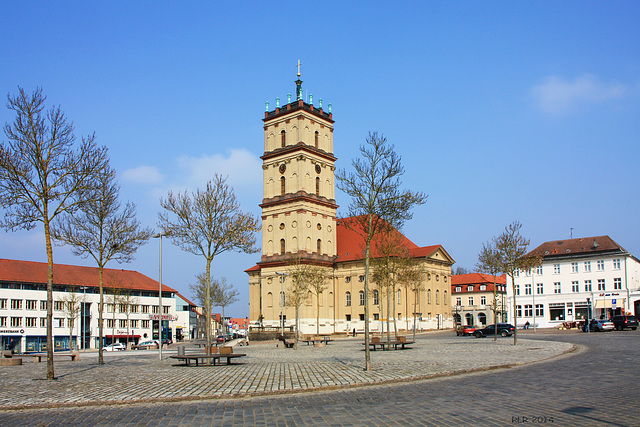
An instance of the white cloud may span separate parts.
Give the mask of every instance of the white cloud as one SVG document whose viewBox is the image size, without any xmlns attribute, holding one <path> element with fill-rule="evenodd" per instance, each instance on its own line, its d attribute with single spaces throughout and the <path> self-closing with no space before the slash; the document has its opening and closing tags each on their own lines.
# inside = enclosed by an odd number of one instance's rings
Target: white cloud
<svg viewBox="0 0 640 427">
<path fill-rule="evenodd" d="M 122 174 L 122 178 L 123 180 L 139 184 L 156 185 L 161 183 L 164 179 L 164 175 L 160 173 L 157 167 L 142 165 L 136 168 L 125 170 Z"/>
<path fill-rule="evenodd" d="M 547 77 L 544 82 L 532 88 L 531 94 L 538 105 L 545 113 L 552 114 L 562 114 L 567 113 L 582 105 L 589 104 L 595 104 L 622 97 L 629 93 L 631 88 L 619 83 L 607 83 L 601 82 L 598 78 L 591 74 L 584 74 L 571 81 L 561 77 L 553 76 Z"/>
<path fill-rule="evenodd" d="M 186 184 L 190 187 L 198 187 L 202 186 L 212 178 L 215 173 L 217 173 L 228 178 L 227 182 L 235 188 L 254 187 L 262 181 L 262 163 L 260 159 L 248 151 L 243 149 L 233 149 L 229 151 L 227 156 L 217 154 L 209 156 L 205 155 L 200 157 L 182 156 L 177 159 L 178 165 L 186 174 L 185 178 Z"/>
</svg>

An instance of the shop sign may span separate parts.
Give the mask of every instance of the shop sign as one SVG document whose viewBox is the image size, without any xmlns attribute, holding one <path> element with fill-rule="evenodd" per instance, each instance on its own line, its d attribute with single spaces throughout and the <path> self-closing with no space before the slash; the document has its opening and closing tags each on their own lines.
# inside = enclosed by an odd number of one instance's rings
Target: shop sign
<svg viewBox="0 0 640 427">
<path fill-rule="evenodd" d="M 25 329 L 0 329 L 0 334 L 5 334 L 3 335 L 12 334 L 19 334 L 23 335 L 25 331 L 23 330 Z"/>
<path fill-rule="evenodd" d="M 177 320 L 177 317 L 169 314 L 163 314 L 162 316 L 162 320 L 168 320 L 170 321 Z M 149 318 L 152 320 L 158 320 L 160 319 L 160 315 L 156 314 L 149 314 Z"/>
</svg>

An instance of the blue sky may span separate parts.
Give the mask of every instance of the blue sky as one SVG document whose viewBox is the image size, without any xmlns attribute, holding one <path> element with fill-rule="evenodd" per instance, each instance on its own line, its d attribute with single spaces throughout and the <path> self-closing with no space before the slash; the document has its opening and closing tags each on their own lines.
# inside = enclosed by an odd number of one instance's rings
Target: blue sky
<svg viewBox="0 0 640 427">
<path fill-rule="evenodd" d="M 42 86 L 50 104 L 59 104 L 74 123 L 78 136 L 95 132 L 99 143 L 107 146 L 122 187 L 121 197 L 136 202 L 141 222 L 155 227 L 160 199 L 168 191 L 201 188 L 214 172 L 227 174 L 245 210 L 260 215 L 263 141 L 262 120 L 267 100 L 273 109 L 276 96 L 284 103 L 288 93 L 294 93 L 295 65 L 300 58 L 304 93 L 332 104 L 335 122 L 334 147 L 338 168 L 348 168 L 370 130 L 383 133 L 404 159 L 406 187 L 430 195 L 402 231 L 419 246 L 442 244 L 459 266 L 474 267 L 480 246 L 514 220 L 521 221 L 532 248 L 545 241 L 575 237 L 609 235 L 635 256 L 640 256 L 640 232 L 637 225 L 640 147 L 640 3 L 635 1 L 439 2 L 99 2 L 4 2 L 0 3 L 0 94 L 14 94 L 18 85 L 29 91 Z M 184 252 L 164 241 L 163 281 L 190 297 L 188 286 L 205 266 L 203 258 Z M 241 299 L 227 313 L 248 316 L 248 284 L 244 270 L 258 262 L 260 256 L 228 253 L 213 260 L 214 277 L 226 277 L 240 292 Z M 0 257 L 46 262 L 42 230 L 1 234 Z M 155 239 L 140 250 L 135 261 L 127 266 L 113 263 L 108 267 L 134 269 L 156 279 L 158 274 L 158 243 Z M 89 260 L 76 258 L 65 247 L 55 247 L 54 262 L 93 265 Z M 0 123 L 12 122 L 13 116 L 2 107 Z M 349 200 L 338 192 L 337 204 L 346 207 Z"/>
</svg>

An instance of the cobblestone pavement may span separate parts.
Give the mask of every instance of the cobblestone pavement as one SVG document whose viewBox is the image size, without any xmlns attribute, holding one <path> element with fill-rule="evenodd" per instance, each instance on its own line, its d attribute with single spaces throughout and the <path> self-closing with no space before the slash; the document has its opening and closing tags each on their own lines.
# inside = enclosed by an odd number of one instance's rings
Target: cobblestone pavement
<svg viewBox="0 0 640 427">
<path fill-rule="evenodd" d="M 413 366 L 413 377 L 426 376 L 444 367 L 447 373 L 467 369 L 482 361 L 482 366 L 501 364 L 513 360 L 517 363 L 538 359 L 548 360 L 515 367 L 385 385 L 340 389 L 330 391 L 227 399 L 224 393 L 221 398 L 192 401 L 50 409 L 0 411 L 0 425 L 58 425 L 62 424 L 135 425 L 475 425 L 547 424 L 579 426 L 590 425 L 638 425 L 640 393 L 637 386 L 639 377 L 635 365 L 640 356 L 640 333 L 631 331 L 587 334 L 571 332 L 550 334 L 539 331 L 538 335 L 522 334 L 515 348 L 509 338 L 494 342 L 489 339 L 457 338 L 442 334 L 433 334 L 421 338 L 414 350 L 372 353 L 375 370 L 371 373 L 359 372 L 363 353 L 356 341 L 335 343 L 326 348 L 301 347 L 298 351 L 251 346 L 253 352 L 244 365 L 194 368 L 166 366 L 165 371 L 171 378 L 150 391 L 172 386 L 177 372 L 189 371 L 192 381 L 200 383 L 203 372 L 223 372 L 255 364 L 296 365 L 286 371 L 278 370 L 278 384 L 287 384 L 286 373 L 296 378 L 317 375 L 309 381 L 323 383 L 318 377 L 331 370 L 327 366 L 315 369 L 315 365 L 350 366 L 352 379 L 340 383 L 349 385 L 356 379 L 387 380 L 391 375 L 388 370 L 399 368 L 406 374 L 393 379 L 404 379 Z M 98 367 L 87 363 L 87 372 L 73 372 L 71 382 L 83 382 L 87 394 L 101 395 L 99 390 L 116 378 L 93 373 Z M 138 369 L 138 379 L 146 385 L 151 355 L 125 358 L 129 362 L 119 361 L 124 356 L 114 355 L 105 366 L 122 365 L 118 370 Z M 48 389 L 48 382 L 24 378 L 21 373 L 14 375 L 24 388 L 29 385 L 32 401 L 48 398 L 47 390 L 40 391 L 41 383 Z M 6 397 L 5 385 L 12 382 L 8 368 L 2 368 L 2 398 Z M 547 359 L 552 353 L 559 354 L 575 345 L 582 349 L 557 358 Z M 126 389 L 119 392 L 123 402 L 136 393 Z M 281 360 L 257 362 L 259 353 L 264 358 L 279 356 Z M 83 376 L 90 376 L 98 382 L 90 386 Z M 419 373 L 414 372 L 422 358 L 424 363 Z M 261 373 L 273 378 L 263 365 Z M 341 371 L 329 373 L 338 379 Z"/>
<path fill-rule="evenodd" d="M 522 345 L 512 346 L 512 339 L 502 338 L 496 341 L 471 337 L 457 337 L 450 332 L 420 336 L 413 348 L 404 350 L 371 352 L 373 371 L 363 372 L 364 358 L 362 339 L 336 340 L 323 349 L 303 344 L 296 350 L 277 347 L 275 343 L 236 347 L 234 352 L 247 353 L 246 357 L 234 360 L 233 365 L 187 367 L 167 356 L 173 354 L 163 350 L 163 360 L 159 361 L 157 352 L 141 351 L 105 353 L 105 365 L 97 365 L 97 353 L 82 354 L 80 362 L 65 361 L 55 362 L 57 381 L 46 381 L 46 363 L 34 364 L 26 357 L 22 366 L 0 367 L 0 379 L 3 385 L 0 391 L 0 408 L 5 409 L 41 406 L 77 405 L 238 396 L 352 386 L 428 377 L 489 368 L 499 365 L 514 365 L 552 357 L 570 349 L 571 345 L 563 343 L 544 343 L 522 340 Z"/>
</svg>

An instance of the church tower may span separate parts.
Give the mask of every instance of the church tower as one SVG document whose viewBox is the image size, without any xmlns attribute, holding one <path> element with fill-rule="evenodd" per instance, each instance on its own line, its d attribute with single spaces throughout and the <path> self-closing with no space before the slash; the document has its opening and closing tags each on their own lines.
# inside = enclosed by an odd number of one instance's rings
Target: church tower
<svg viewBox="0 0 640 427">
<path fill-rule="evenodd" d="M 299 67 L 294 101 L 288 94 L 287 104 L 281 106 L 277 97 L 275 109 L 270 111 L 267 104 L 264 120 L 263 184 L 262 217 L 262 247 L 261 268 L 279 267 L 299 258 L 305 262 L 330 266 L 337 255 L 336 240 L 335 163 L 336 159 L 333 155 L 333 123 L 330 103 L 328 112 L 324 111 L 321 98 L 316 108 L 311 95 L 307 103 L 303 98 Z"/>
</svg>

